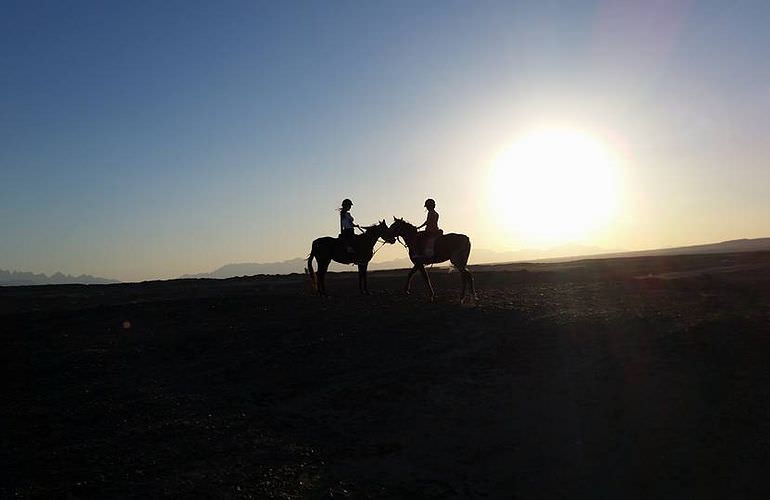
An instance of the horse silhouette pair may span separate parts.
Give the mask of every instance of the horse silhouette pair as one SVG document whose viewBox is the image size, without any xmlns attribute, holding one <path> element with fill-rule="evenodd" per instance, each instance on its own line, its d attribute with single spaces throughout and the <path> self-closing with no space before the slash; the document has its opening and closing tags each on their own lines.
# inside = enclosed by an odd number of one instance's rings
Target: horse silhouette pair
<svg viewBox="0 0 770 500">
<path fill-rule="evenodd" d="M 393 244 L 398 239 L 403 239 L 404 244 L 409 250 L 409 256 L 413 266 L 408 275 L 404 290 L 408 295 L 414 274 L 419 271 L 425 281 L 431 301 L 435 299 L 435 293 L 425 265 L 450 261 L 460 273 L 462 281 L 461 303 L 477 299 L 473 278 L 467 267 L 471 246 L 470 240 L 466 235 L 454 233 L 442 234 L 432 234 L 418 231 L 416 227 L 403 219 L 394 217 L 390 228 L 383 219 L 377 224 L 363 228 L 364 233 L 355 236 L 351 242 L 346 242 L 338 238 L 324 237 L 314 240 L 308 258 L 307 267 L 311 282 L 321 296 L 326 296 L 325 275 L 332 260 L 344 264 L 358 264 L 359 292 L 368 296 L 367 267 L 374 254 L 374 246 L 380 238 L 386 243 Z M 432 243 L 432 255 L 425 255 L 425 249 L 426 243 Z M 317 274 L 313 269 L 312 261 L 315 257 L 318 265 Z M 347 247 L 349 243 L 354 248 L 352 253 Z"/>
</svg>

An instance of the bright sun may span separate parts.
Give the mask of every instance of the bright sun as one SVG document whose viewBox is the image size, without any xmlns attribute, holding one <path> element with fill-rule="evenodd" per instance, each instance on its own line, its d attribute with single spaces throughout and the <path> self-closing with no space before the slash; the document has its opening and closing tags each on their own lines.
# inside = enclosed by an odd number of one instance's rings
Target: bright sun
<svg viewBox="0 0 770 500">
<path fill-rule="evenodd" d="M 529 133 L 516 141 L 496 158 L 490 173 L 490 200 L 494 218 L 510 235 L 527 244 L 558 244 L 584 238 L 607 223 L 615 209 L 617 190 L 616 168 L 612 155 L 604 145 L 588 135 L 569 129 L 550 129 Z"/>
</svg>

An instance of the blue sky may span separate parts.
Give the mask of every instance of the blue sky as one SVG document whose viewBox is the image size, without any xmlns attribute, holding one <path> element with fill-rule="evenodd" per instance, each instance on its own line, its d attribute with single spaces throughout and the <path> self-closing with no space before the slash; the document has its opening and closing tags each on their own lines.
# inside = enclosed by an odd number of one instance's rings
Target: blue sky
<svg viewBox="0 0 770 500">
<path fill-rule="evenodd" d="M 45 272 L 88 273 L 128 280 L 167 277 L 213 269 L 226 262 L 283 260 L 307 254 L 311 239 L 338 231 L 335 207 L 343 197 L 353 197 L 356 222 L 369 223 L 392 214 L 420 220 L 425 196 L 437 198 L 444 227 L 472 235 L 476 247 L 512 251 L 538 243 L 504 228 L 507 215 L 489 208 L 487 187 L 488 169 L 498 151 L 532 126 L 563 124 L 600 138 L 622 154 L 622 201 L 606 228 L 572 241 L 553 241 L 631 249 L 770 235 L 769 157 L 770 67 L 766 62 L 770 8 L 765 2 L 346 2 L 20 2 L 3 2 L 0 27 L 0 268 Z M 400 257 L 399 248 L 387 249 L 382 258 Z"/>
</svg>

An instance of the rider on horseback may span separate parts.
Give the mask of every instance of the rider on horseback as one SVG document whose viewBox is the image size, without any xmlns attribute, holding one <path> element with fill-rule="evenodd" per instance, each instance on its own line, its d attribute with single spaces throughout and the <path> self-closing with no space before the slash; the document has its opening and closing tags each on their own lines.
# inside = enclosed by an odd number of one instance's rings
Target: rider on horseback
<svg viewBox="0 0 770 500">
<path fill-rule="evenodd" d="M 430 198 L 425 201 L 424 206 L 428 212 L 426 221 L 421 225 L 417 227 L 418 230 L 425 227 L 425 231 L 421 234 L 423 241 L 422 255 L 426 257 L 433 257 L 434 244 L 437 237 L 443 234 L 443 232 L 438 226 L 439 215 L 435 210 L 436 202 Z"/>
<path fill-rule="evenodd" d="M 428 211 L 427 218 L 425 222 L 421 225 L 417 227 L 418 230 L 425 227 L 425 233 L 436 233 L 440 234 L 444 232 L 439 229 L 438 224 L 439 214 L 435 210 L 436 202 L 430 198 L 425 201 L 424 206 Z"/>
<path fill-rule="evenodd" d="M 350 209 L 352 206 L 352 201 L 347 198 L 342 201 L 341 208 L 339 209 L 340 215 L 340 225 L 341 229 L 340 240 L 345 244 L 347 253 L 356 253 L 353 247 L 354 235 L 354 228 L 361 228 L 356 224 L 354 224 L 354 219 L 350 213 Z"/>
</svg>

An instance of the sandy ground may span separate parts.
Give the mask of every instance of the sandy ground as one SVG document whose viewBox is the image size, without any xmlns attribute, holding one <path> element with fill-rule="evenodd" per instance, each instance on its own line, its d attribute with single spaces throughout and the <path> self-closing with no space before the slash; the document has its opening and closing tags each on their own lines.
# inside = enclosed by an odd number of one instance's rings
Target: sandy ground
<svg viewBox="0 0 770 500">
<path fill-rule="evenodd" d="M 372 272 L 369 281 L 373 296 L 360 297 L 354 274 L 333 274 L 328 277 L 329 301 L 313 296 L 304 276 L 238 278 L 229 280 L 182 280 L 121 285 L 0 288 L 1 354 L 5 372 L 1 412 L 0 497 L 117 497 L 202 496 L 256 498 L 768 498 L 770 492 L 770 253 L 616 259 L 557 264 L 479 266 L 474 270 L 480 298 L 478 307 L 457 306 L 459 274 L 434 269 L 437 303 L 426 303 L 418 275 L 412 296 L 400 294 L 405 272 Z"/>
</svg>

